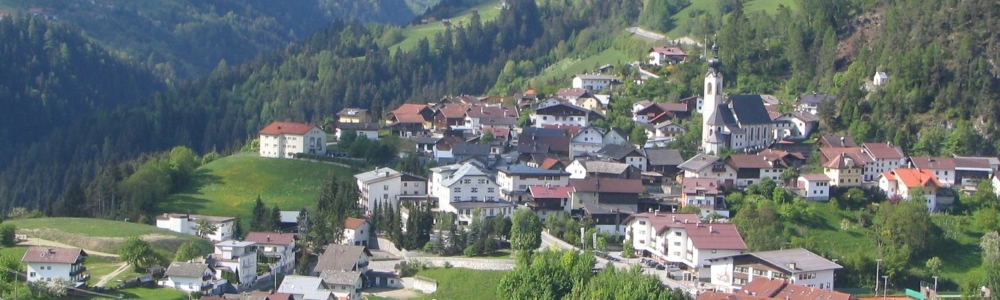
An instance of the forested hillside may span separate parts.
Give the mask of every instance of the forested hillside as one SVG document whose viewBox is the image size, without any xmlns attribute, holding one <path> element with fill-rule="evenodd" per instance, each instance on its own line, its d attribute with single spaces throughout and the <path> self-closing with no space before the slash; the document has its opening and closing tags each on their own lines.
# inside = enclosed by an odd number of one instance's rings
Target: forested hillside
<svg viewBox="0 0 1000 300">
<path fill-rule="evenodd" d="M 387 107 L 407 101 L 434 101 L 445 95 L 481 93 L 494 84 L 506 61 L 531 61 L 537 67 L 556 60 L 555 46 L 571 38 L 574 32 L 589 26 L 622 27 L 635 21 L 640 7 L 639 1 L 577 1 L 567 4 L 560 2 L 539 6 L 529 0 L 511 1 L 496 21 L 480 22 L 476 16 L 469 24 L 454 27 L 430 40 L 422 40 L 417 48 L 408 52 L 389 53 L 377 38 L 392 28 L 337 22 L 312 36 L 302 43 L 227 71 L 221 67 L 200 81 L 181 85 L 167 92 L 153 95 L 145 107 L 121 109 L 69 125 L 33 146 L 37 150 L 20 153 L 13 158 L 15 164 L 0 173 L 0 196 L 6 208 L 17 206 L 42 207 L 55 200 L 69 183 L 92 178 L 101 166 L 149 152 L 169 149 L 175 145 L 186 145 L 199 152 L 234 149 L 268 122 L 278 119 L 317 122 L 330 118 L 341 108 L 347 106 L 371 108 L 376 116 Z"/>
<path fill-rule="evenodd" d="M 797 13 L 781 8 L 774 16 L 762 13 L 744 14 L 742 1 L 738 1 L 718 35 L 729 88 L 732 93 L 773 93 L 793 98 L 795 94 L 814 91 L 827 92 L 837 95 L 837 100 L 821 111 L 822 125 L 827 132 L 846 132 L 859 141 L 891 141 L 916 154 L 949 155 L 995 154 L 998 146 L 1000 102 L 995 101 L 1000 94 L 996 61 L 1000 48 L 997 29 L 1000 24 L 1000 8 L 994 1 L 980 0 L 820 1 L 802 0 Z M 890 77 L 889 83 L 870 92 L 865 88 L 876 71 L 886 71 Z"/>
<path fill-rule="evenodd" d="M 131 63 L 122 61 L 72 30 L 34 18 L 9 17 L 0 20 L 0 68 L 0 118 L 4 124 L 0 129 L 0 170 L 21 162 L 10 160 L 15 154 L 46 151 L 49 159 L 59 160 L 81 150 L 101 150 L 100 137 L 96 144 L 84 145 L 51 144 L 49 149 L 41 149 L 32 144 L 67 124 L 88 125 L 82 120 L 94 120 L 95 113 L 120 107 L 140 106 L 154 92 L 162 90 L 165 86 L 148 71 Z M 14 178 L 0 186 L 0 195 L 19 189 L 47 189 L 44 185 L 62 183 L 51 180 L 59 175 L 39 170 L 35 178 Z M 54 197 L 61 192 L 53 191 L 47 196 Z M 94 137 L 102 136 L 102 132 L 93 132 Z"/>
<path fill-rule="evenodd" d="M 0 0 L 0 11 L 16 14 L 31 15 L 80 28 L 103 45 L 156 70 L 157 74 L 168 79 L 191 79 L 207 73 L 223 60 L 233 65 L 247 61 L 262 53 L 269 52 L 309 36 L 313 31 L 322 28 L 337 19 L 387 23 L 401 25 L 411 22 L 415 15 L 404 0 L 228 0 L 206 1 L 184 0 L 141 1 L 125 0 L 72 1 L 58 0 Z"/>
</svg>

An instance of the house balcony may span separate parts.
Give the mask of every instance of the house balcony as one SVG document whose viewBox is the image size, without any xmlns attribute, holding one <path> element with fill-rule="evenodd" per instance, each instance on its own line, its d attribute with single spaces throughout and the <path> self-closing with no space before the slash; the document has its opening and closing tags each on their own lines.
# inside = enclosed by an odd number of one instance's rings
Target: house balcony
<svg viewBox="0 0 1000 300">
<path fill-rule="evenodd" d="M 69 275 L 72 277 L 80 274 L 86 272 L 87 268 L 84 266 L 75 267 L 75 270 L 71 271 Z"/>
</svg>

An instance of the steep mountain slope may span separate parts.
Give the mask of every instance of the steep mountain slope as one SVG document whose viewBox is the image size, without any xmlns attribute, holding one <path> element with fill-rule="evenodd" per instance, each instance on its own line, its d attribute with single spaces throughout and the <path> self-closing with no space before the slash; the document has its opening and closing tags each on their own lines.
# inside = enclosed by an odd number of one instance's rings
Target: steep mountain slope
<svg viewBox="0 0 1000 300">
<path fill-rule="evenodd" d="M 182 84 L 168 92 L 154 95 L 145 107 L 116 110 L 66 126 L 33 145 L 36 150 L 19 153 L 12 158 L 13 165 L 0 173 L 0 198 L 6 208 L 18 206 L 45 207 L 58 198 L 67 183 L 88 180 L 111 159 L 124 160 L 149 152 L 162 151 L 177 145 L 185 145 L 200 152 L 233 150 L 241 145 L 263 125 L 275 119 L 322 123 L 344 107 L 371 108 L 376 116 L 385 108 L 407 101 L 433 102 L 445 95 L 484 93 L 495 81 L 506 61 L 534 61 L 533 65 L 543 66 L 556 60 L 551 54 L 556 45 L 584 27 L 595 25 L 623 27 L 635 20 L 637 1 L 582 1 L 538 7 L 533 0 L 511 0 L 495 21 L 481 22 L 475 14 L 467 24 L 450 28 L 434 36 L 433 49 L 429 40 L 420 40 L 412 51 L 390 54 L 387 45 L 378 44 L 389 27 L 335 23 L 301 43 L 270 56 L 260 58 L 229 71 L 219 69 L 194 82 Z M 579 19 L 577 13 L 588 13 L 592 18 Z"/>
<path fill-rule="evenodd" d="M 211 71 L 222 59 L 232 65 L 246 61 L 264 52 L 268 52 L 310 35 L 314 31 L 338 19 L 401 24 L 409 23 L 415 16 L 404 0 L 221 0 L 217 1 L 173 0 L 153 1 L 109 0 L 69 1 L 59 0 L 0 0 L 0 8 L 9 13 L 35 16 L 77 27 L 109 48 L 114 49 L 135 60 L 144 62 L 164 78 L 192 78 Z"/>
</svg>

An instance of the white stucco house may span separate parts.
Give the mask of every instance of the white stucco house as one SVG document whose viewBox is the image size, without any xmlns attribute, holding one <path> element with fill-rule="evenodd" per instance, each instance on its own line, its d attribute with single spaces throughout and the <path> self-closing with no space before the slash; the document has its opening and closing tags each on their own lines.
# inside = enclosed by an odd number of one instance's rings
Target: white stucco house
<svg viewBox="0 0 1000 300">
<path fill-rule="evenodd" d="M 390 168 L 377 168 L 371 171 L 361 173 L 354 175 L 356 179 L 360 193 L 359 201 L 358 205 L 365 208 L 368 211 L 372 211 L 376 202 L 382 205 L 391 205 L 394 209 L 398 208 L 399 196 L 412 196 L 427 195 L 427 182 L 425 178 L 403 173 Z"/>
<path fill-rule="evenodd" d="M 828 290 L 834 290 L 834 272 L 844 267 L 805 249 L 796 248 L 790 249 L 750 253 L 711 259 L 711 283 L 716 286 L 722 287 L 724 291 L 731 292 L 740 288 L 757 278 L 782 279 L 795 284 L 807 287 Z"/>
<path fill-rule="evenodd" d="M 234 273 L 238 274 L 239 283 L 233 283 L 234 285 L 245 286 L 251 285 L 257 279 L 257 267 L 258 263 L 257 246 L 254 242 L 248 241 L 238 241 L 230 240 L 215 244 L 215 250 L 211 257 L 215 262 L 214 270 L 217 278 L 224 278 L 222 273 Z"/>
<path fill-rule="evenodd" d="M 530 195 L 529 186 L 566 186 L 569 182 L 570 172 L 557 169 L 550 170 L 529 166 L 525 164 L 517 164 L 498 168 L 497 179 L 497 183 L 500 188 L 501 196 L 504 200 L 520 203 L 529 200 Z"/>
<path fill-rule="evenodd" d="M 432 168 L 432 175 L 428 187 L 429 196 L 438 198 L 438 206 L 440 211 L 457 213 L 459 224 L 465 225 L 472 221 L 474 210 L 479 209 L 482 213 L 479 217 L 487 217 L 500 215 L 511 216 L 515 207 L 512 202 L 501 200 L 500 187 L 490 176 L 473 163 L 468 162 L 461 164 L 456 164 Z"/>
<path fill-rule="evenodd" d="M 272 269 L 282 274 L 289 274 L 293 272 L 296 264 L 295 255 L 296 250 L 295 243 L 294 234 L 290 233 L 270 232 L 250 232 L 243 241 L 248 242 L 252 242 L 256 244 L 258 250 L 266 260 L 260 263 L 268 264 Z"/>
<path fill-rule="evenodd" d="M 886 84 L 889 79 L 889 77 L 886 72 L 878 71 L 873 77 L 873 82 L 874 86 L 882 86 Z"/>
<path fill-rule="evenodd" d="M 318 127 L 308 124 L 289 122 L 274 122 L 263 128 L 259 133 L 259 153 L 261 157 L 284 158 L 291 158 L 296 154 L 301 153 L 326 155 L 327 133 Z"/>
<path fill-rule="evenodd" d="M 197 263 L 175 262 L 170 265 L 165 272 L 163 278 L 157 283 L 162 287 L 174 289 L 190 293 L 193 292 L 200 292 L 208 290 L 214 286 L 215 278 L 215 272 L 208 264 L 202 263 Z"/>
<path fill-rule="evenodd" d="M 796 186 L 799 190 L 799 194 L 806 200 L 823 201 L 829 200 L 830 194 L 830 178 L 824 174 L 819 173 L 817 174 L 803 174 L 799 176 L 796 182 Z"/>
<path fill-rule="evenodd" d="M 572 87 L 576 89 L 584 89 L 590 92 L 596 92 L 610 88 L 617 79 L 616 76 L 599 74 L 577 74 L 572 81 Z"/>
<path fill-rule="evenodd" d="M 941 197 L 938 192 L 944 187 L 934 174 L 927 170 L 921 169 L 902 169 L 902 168 L 881 174 L 878 180 L 878 187 L 890 198 L 896 197 L 903 200 L 913 200 L 915 196 L 922 196 L 926 201 L 925 203 L 929 212 L 933 212 L 953 203 L 955 197 Z"/>
<path fill-rule="evenodd" d="M 231 217 L 225 217 L 185 214 L 169 214 L 165 213 L 156 217 L 156 227 L 180 233 L 192 235 L 198 235 L 197 228 L 198 223 L 203 220 L 213 224 L 216 228 L 214 233 L 206 235 L 203 237 L 215 242 L 231 240 L 233 236 L 233 226 L 235 223 L 235 218 Z"/>
<path fill-rule="evenodd" d="M 703 223 L 697 214 L 682 214 L 653 212 L 635 214 L 626 219 L 627 242 L 631 242 L 638 255 L 651 258 L 660 262 L 677 265 L 683 265 L 686 269 L 691 270 L 690 275 L 698 278 L 707 279 L 711 273 L 711 259 L 732 256 L 741 254 L 748 249 L 746 244 L 735 226 L 730 223 Z"/>
<path fill-rule="evenodd" d="M 86 268 L 83 264 L 88 254 L 81 249 L 77 248 L 35 247 L 29 247 L 23 256 L 20 262 L 25 263 L 27 276 L 26 277 L 26 282 L 49 282 L 58 280 L 62 280 L 71 283 L 85 282 L 90 276 L 85 274 Z"/>
<path fill-rule="evenodd" d="M 346 218 L 344 222 L 344 230 L 341 244 L 348 245 L 354 245 L 367 246 L 372 233 L 371 225 L 369 221 L 365 219 L 355 218 Z"/>
<path fill-rule="evenodd" d="M 369 140 L 379 140 L 379 130 L 382 128 L 376 123 L 340 123 L 336 129 L 335 136 L 338 141 L 341 140 L 344 132 L 353 132 L 359 137 L 363 137 Z"/>
</svg>

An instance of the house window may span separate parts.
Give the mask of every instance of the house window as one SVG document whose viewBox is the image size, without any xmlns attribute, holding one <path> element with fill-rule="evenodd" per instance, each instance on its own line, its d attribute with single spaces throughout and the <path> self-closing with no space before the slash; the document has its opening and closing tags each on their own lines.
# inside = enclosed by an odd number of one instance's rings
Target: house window
<svg viewBox="0 0 1000 300">
<path fill-rule="evenodd" d="M 675 232 L 675 236 L 681 236 L 681 232 L 677 231 Z"/>
<path fill-rule="evenodd" d="M 471 179 L 464 179 L 463 182 L 465 184 L 471 184 Z"/>
<path fill-rule="evenodd" d="M 453 201 L 457 202 L 460 201 L 460 196 L 454 196 L 453 199 Z"/>
<path fill-rule="evenodd" d="M 487 188 L 487 192 L 490 193 L 494 193 L 495 191 L 495 189 L 491 187 L 489 188 Z"/>
<path fill-rule="evenodd" d="M 471 192 L 475 193 L 478 192 L 478 188 L 474 187 L 472 189 L 471 187 Z"/>
<path fill-rule="evenodd" d="M 389 190 L 389 189 L 388 185 L 384 185 L 383 188 L 383 190 Z"/>
<path fill-rule="evenodd" d="M 646 221 L 639 221 L 639 223 L 638 221 L 639 225 L 646 225 Z"/>
<path fill-rule="evenodd" d="M 406 187 L 408 186 L 408 183 L 406 182 L 405 181 L 403 186 Z"/>
</svg>

